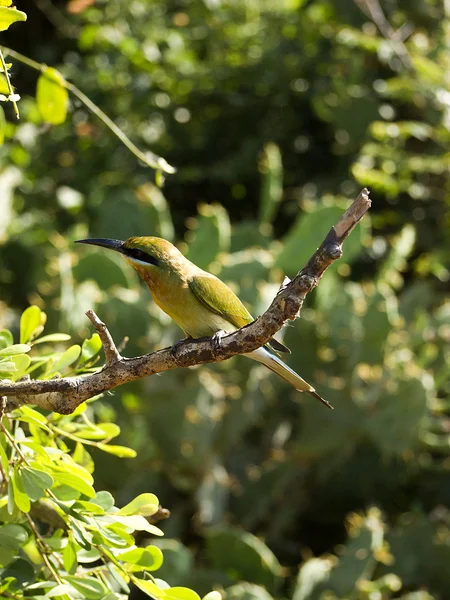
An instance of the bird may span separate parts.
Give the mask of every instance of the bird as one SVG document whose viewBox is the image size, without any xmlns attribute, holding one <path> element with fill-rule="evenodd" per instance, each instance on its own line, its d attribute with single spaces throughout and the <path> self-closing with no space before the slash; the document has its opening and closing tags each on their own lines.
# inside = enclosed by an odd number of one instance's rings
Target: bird
<svg viewBox="0 0 450 600">
<path fill-rule="evenodd" d="M 216 343 L 220 343 L 220 336 L 226 333 L 230 333 L 254 321 L 252 316 L 241 301 L 225 283 L 215 276 L 203 270 L 190 261 L 170 242 L 162 238 L 150 236 L 131 237 L 124 241 L 106 238 L 92 238 L 77 240 L 76 243 L 89 244 L 109 249 L 121 253 L 127 263 L 132 266 L 147 286 L 155 303 L 176 322 L 189 338 L 196 338 L 214 336 Z M 313 387 L 281 360 L 277 353 L 290 353 L 289 349 L 273 337 L 268 344 L 244 355 L 263 364 L 300 392 L 307 392 L 329 408 L 333 408 L 330 403 L 320 396 Z"/>
</svg>

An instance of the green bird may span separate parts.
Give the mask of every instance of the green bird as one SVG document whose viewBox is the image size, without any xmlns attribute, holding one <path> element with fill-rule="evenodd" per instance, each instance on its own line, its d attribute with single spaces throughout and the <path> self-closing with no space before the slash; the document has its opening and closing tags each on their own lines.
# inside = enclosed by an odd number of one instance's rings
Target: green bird
<svg viewBox="0 0 450 600">
<path fill-rule="evenodd" d="M 132 237 L 124 241 L 109 239 L 84 239 L 76 242 L 104 247 L 121 253 L 147 285 L 156 304 L 175 321 L 189 338 L 198 338 L 206 336 L 215 336 L 219 339 L 222 332 L 230 333 L 252 322 L 254 319 L 239 299 L 228 286 L 215 276 L 201 269 L 188 260 L 175 246 L 166 240 L 156 237 Z M 314 388 L 283 362 L 274 352 L 291 352 L 282 343 L 272 338 L 267 345 L 244 355 L 263 364 L 292 385 L 298 391 L 307 392 L 330 408 L 333 407 L 317 393 Z"/>
</svg>

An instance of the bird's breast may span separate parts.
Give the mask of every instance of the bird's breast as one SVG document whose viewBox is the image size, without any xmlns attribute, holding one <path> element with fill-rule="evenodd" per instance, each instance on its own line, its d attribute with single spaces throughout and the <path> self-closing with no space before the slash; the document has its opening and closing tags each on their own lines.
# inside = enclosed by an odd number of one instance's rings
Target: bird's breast
<svg viewBox="0 0 450 600">
<path fill-rule="evenodd" d="M 146 281 L 154 300 L 157 305 L 177 323 L 186 334 L 194 338 L 212 335 L 219 330 L 232 331 L 236 329 L 232 324 L 222 317 L 213 312 L 197 299 L 186 281 L 174 281 L 169 279 L 166 281 Z"/>
</svg>

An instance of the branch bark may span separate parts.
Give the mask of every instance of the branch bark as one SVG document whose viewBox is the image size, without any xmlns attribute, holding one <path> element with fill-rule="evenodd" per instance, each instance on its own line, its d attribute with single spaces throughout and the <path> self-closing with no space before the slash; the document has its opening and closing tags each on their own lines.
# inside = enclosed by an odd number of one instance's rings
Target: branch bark
<svg viewBox="0 0 450 600">
<path fill-rule="evenodd" d="M 61 414 L 71 414 L 83 401 L 125 383 L 177 368 L 222 361 L 239 354 L 249 353 L 267 343 L 286 321 L 297 318 L 306 296 L 319 282 L 326 269 L 342 256 L 342 244 L 371 206 L 368 189 L 363 189 L 355 200 L 328 234 L 306 265 L 291 281 L 284 284 L 266 312 L 252 323 L 221 338 L 220 348 L 216 348 L 212 338 L 180 341 L 173 347 L 135 358 L 125 358 L 121 357 L 107 328 L 92 310 L 86 313 L 100 335 L 105 353 L 105 366 L 97 373 L 71 378 L 20 381 L 15 383 L 0 381 L 0 396 L 7 396 L 7 410 L 26 404 L 33 404 Z"/>
</svg>

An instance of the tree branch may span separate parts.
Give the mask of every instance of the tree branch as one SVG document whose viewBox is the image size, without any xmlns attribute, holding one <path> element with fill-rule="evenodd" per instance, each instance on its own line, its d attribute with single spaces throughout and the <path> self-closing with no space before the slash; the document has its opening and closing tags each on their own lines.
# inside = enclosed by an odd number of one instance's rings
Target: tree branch
<svg viewBox="0 0 450 600">
<path fill-rule="evenodd" d="M 238 354 L 249 353 L 268 342 L 284 323 L 297 317 L 307 294 L 317 285 L 326 269 L 342 255 L 342 243 L 371 207 L 368 189 L 363 189 L 357 198 L 327 235 L 325 239 L 302 270 L 289 282 L 284 283 L 268 310 L 251 324 L 221 338 L 220 348 L 215 347 L 213 339 L 209 338 L 179 342 L 172 348 L 168 348 L 146 355 L 130 359 L 121 357 L 104 323 L 90 310 L 87 314 L 100 336 L 104 347 L 106 364 L 99 372 L 74 378 L 22 381 L 15 383 L 0 381 L 0 395 L 8 397 L 7 406 L 8 411 L 23 404 L 34 404 L 61 414 L 71 414 L 83 401 L 125 383 L 177 368 L 222 361 Z"/>
</svg>

